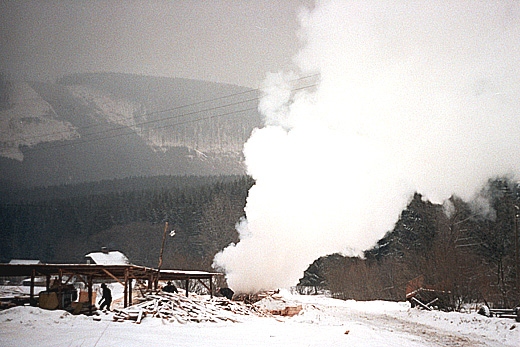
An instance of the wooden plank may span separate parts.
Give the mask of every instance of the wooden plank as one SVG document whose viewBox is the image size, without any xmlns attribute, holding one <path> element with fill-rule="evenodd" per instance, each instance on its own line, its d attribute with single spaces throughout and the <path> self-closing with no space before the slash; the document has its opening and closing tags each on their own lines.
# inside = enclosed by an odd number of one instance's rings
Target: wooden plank
<svg viewBox="0 0 520 347">
<path fill-rule="evenodd" d="M 128 305 L 128 269 L 125 269 L 124 276 L 124 307 L 125 309 Z"/>
<path fill-rule="evenodd" d="M 132 299 L 132 285 L 133 279 L 131 278 L 129 278 L 128 283 L 129 289 L 128 294 L 129 298 L 128 296 L 128 300 L 130 307 L 133 304 Z"/>
<path fill-rule="evenodd" d="M 417 304 L 426 309 L 430 311 L 432 310 L 432 308 L 426 305 L 419 300 L 414 297 L 412 297 L 411 300 L 415 301 Z"/>
<path fill-rule="evenodd" d="M 202 279 L 198 279 L 198 280 L 211 294 L 211 288 L 206 285 L 207 284 L 203 282 Z M 210 278 L 210 282 L 211 284 L 211 280 Z"/>
<path fill-rule="evenodd" d="M 34 299 L 34 293 L 35 275 L 35 270 L 33 269 L 31 273 L 30 290 L 30 301 L 31 305 L 33 305 Z"/>
<path fill-rule="evenodd" d="M 436 298 L 426 304 L 426 306 L 431 307 L 431 305 L 439 300 L 439 298 Z"/>
<path fill-rule="evenodd" d="M 122 282 L 115 276 L 106 269 L 104 267 L 102 270 L 109 276 L 115 280 L 123 286 L 124 286 L 124 283 Z"/>
<path fill-rule="evenodd" d="M 89 315 L 92 315 L 92 302 L 93 292 L 92 288 L 93 284 L 92 276 L 90 275 L 91 276 L 87 276 L 88 288 L 88 298 L 89 306 L 88 304 L 89 310 Z"/>
<path fill-rule="evenodd" d="M 141 310 L 143 309 L 139 310 L 139 312 L 136 322 L 138 324 L 140 324 L 143 316 L 143 310 Z"/>
</svg>

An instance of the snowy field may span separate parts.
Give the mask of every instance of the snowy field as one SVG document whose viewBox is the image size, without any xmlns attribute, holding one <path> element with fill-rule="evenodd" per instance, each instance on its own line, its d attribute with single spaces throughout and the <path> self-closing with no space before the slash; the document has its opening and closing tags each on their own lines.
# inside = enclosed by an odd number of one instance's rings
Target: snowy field
<svg viewBox="0 0 520 347">
<path fill-rule="evenodd" d="M 0 312 L 0 347 L 38 346 L 80 346 L 84 347 L 97 346 L 213 346 L 328 346 L 403 346 L 507 346 L 520 347 L 520 324 L 511 319 L 488 318 L 474 313 L 448 313 L 436 311 L 425 311 L 412 308 L 406 303 L 377 301 L 369 302 L 343 301 L 317 296 L 301 296 L 284 293 L 284 298 L 292 303 L 301 303 L 304 309 L 294 317 L 243 315 L 236 315 L 237 323 L 226 322 L 218 323 L 173 323 L 156 318 L 146 317 L 139 325 L 132 321 L 112 322 L 112 313 L 102 314 L 100 322 L 86 316 L 74 316 L 63 311 L 48 311 L 33 307 L 17 307 Z"/>
</svg>

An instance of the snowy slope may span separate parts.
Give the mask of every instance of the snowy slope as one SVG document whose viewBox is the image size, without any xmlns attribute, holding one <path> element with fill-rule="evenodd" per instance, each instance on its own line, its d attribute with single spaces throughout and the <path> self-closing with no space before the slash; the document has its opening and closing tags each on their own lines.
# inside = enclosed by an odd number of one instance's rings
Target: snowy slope
<svg viewBox="0 0 520 347">
<path fill-rule="evenodd" d="M 384 302 L 380 301 L 368 302 L 344 301 L 315 296 L 294 296 L 284 294 L 291 302 L 304 304 L 299 315 L 292 317 L 280 317 L 238 316 L 239 323 L 224 322 L 220 323 L 191 323 L 183 324 L 166 322 L 156 318 L 145 318 L 140 325 L 127 321 L 120 323 L 112 322 L 110 314 L 101 316 L 102 320 L 97 322 L 86 316 L 74 316 L 58 311 L 46 311 L 30 307 L 19 307 L 0 312 L 0 346 L 143 346 L 152 345 L 185 346 L 366 346 L 398 346 L 402 347 L 429 346 L 518 346 L 520 339 L 520 324 L 510 319 L 489 318 L 473 313 L 459 313 L 429 312 L 411 308 L 405 303 Z"/>
<path fill-rule="evenodd" d="M 187 147 L 201 153 L 207 152 L 218 153 L 240 153 L 243 145 L 254 124 L 230 122 L 226 119 L 219 119 L 228 109 L 214 110 L 218 105 L 213 103 L 196 107 L 181 107 L 185 105 L 163 103 L 161 107 L 140 101 L 99 88 L 88 85 L 70 85 L 66 87 L 79 103 L 93 110 L 95 121 L 101 123 L 105 122 L 130 129 L 145 141 L 152 149 L 163 151 L 176 147 Z M 172 111 L 162 112 L 166 110 Z"/>
<path fill-rule="evenodd" d="M 0 155 L 5 157 L 22 161 L 24 157 L 20 147 L 25 146 L 32 146 L 44 142 L 50 142 L 74 139 L 80 137 L 75 128 L 70 122 L 59 120 L 56 113 L 50 104 L 43 99 L 37 92 L 26 83 L 19 82 L 13 83 L 10 98 L 11 108 L 0 111 Z"/>
<path fill-rule="evenodd" d="M 46 186 L 132 177 L 166 175 L 223 175 L 244 173 L 242 148 L 254 128 L 261 125 L 256 91 L 238 86 L 183 79 L 164 78 L 122 74 L 100 73 L 66 76 L 56 83 L 14 82 L 9 91 L 9 104 L 0 111 L 0 179 L 22 186 Z"/>
<path fill-rule="evenodd" d="M 138 117 L 144 113 L 139 104 L 117 96 L 108 94 L 89 86 L 79 85 L 66 86 L 73 96 L 77 98 L 80 103 L 86 106 L 92 106 L 95 110 L 95 114 L 100 122 L 107 122 L 132 128 L 135 130 L 136 122 L 138 121 Z"/>
</svg>

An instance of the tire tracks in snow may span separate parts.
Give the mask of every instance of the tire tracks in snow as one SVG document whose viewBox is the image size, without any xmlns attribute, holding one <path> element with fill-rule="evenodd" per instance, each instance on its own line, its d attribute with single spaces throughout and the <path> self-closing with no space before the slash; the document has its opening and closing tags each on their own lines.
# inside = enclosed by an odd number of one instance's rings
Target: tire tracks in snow
<svg viewBox="0 0 520 347">
<path fill-rule="evenodd" d="M 356 323 L 378 331 L 382 330 L 394 334 L 404 334 L 412 336 L 417 339 L 418 345 L 435 347 L 439 346 L 454 347 L 504 347 L 503 342 L 478 334 L 478 330 L 473 334 L 469 334 L 465 332 L 451 329 L 443 329 L 442 327 L 430 325 L 419 321 L 421 314 L 415 314 L 411 309 L 407 311 L 399 311 L 391 313 L 363 312 L 351 308 L 338 306 L 327 306 L 305 305 L 305 310 L 318 310 L 323 319 L 329 319 L 338 323 Z M 445 323 L 448 324 L 456 324 L 454 323 Z M 427 314 L 430 312 L 422 312 Z M 327 316 L 331 318 L 324 318 Z"/>
</svg>

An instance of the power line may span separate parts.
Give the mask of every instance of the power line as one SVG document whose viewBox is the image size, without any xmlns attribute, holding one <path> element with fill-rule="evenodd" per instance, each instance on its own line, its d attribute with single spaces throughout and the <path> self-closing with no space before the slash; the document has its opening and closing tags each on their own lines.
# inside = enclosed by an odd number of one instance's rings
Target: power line
<svg viewBox="0 0 520 347">
<path fill-rule="evenodd" d="M 257 88 L 218 97 L 200 101 L 185 105 L 178 106 L 162 110 L 145 113 L 139 116 L 145 117 L 157 114 L 176 111 L 182 109 L 192 107 L 203 104 L 235 97 L 254 92 L 259 92 L 261 88 Z M 143 125 L 182 117 L 200 112 L 206 112 L 222 107 L 233 106 L 240 103 L 245 103 L 251 101 L 258 101 L 260 97 L 256 96 L 256 97 L 236 103 L 226 104 L 220 106 L 193 112 L 187 114 L 146 121 L 132 125 L 131 126 L 137 127 Z M 65 130 L 29 137 L 23 137 L 17 140 L 20 141 L 25 141 L 37 139 L 55 135 L 64 134 L 70 132 Z M 80 131 L 103 126 L 107 124 L 93 124 L 87 126 L 75 128 Z M 305 76 L 289 81 L 290 82 L 295 82 L 317 77 L 320 75 L 318 74 Z M 118 130 L 120 128 L 112 128 L 114 129 L 105 130 L 97 132 L 84 134 L 87 136 Z M 120 126 L 121 129 L 126 129 L 129 125 Z M 303 88 L 298 88 L 297 88 L 292 90 L 295 91 Z M 309 88 L 313 86 L 306 86 L 305 88 Z"/>
<path fill-rule="evenodd" d="M 240 101 L 207 108 L 199 110 L 153 120 L 148 120 L 128 126 L 127 125 L 85 134 L 85 137 L 111 133 L 109 136 L 90 138 L 82 141 L 76 141 L 57 144 L 38 149 L 33 147 L 30 151 L 36 151 L 44 149 L 49 149 L 75 145 L 134 134 L 135 130 L 128 131 L 124 133 L 112 134 L 119 130 L 125 130 L 140 127 L 151 124 L 169 121 L 206 112 L 208 112 L 248 103 L 254 101 L 258 101 L 260 97 L 256 97 Z M 174 111 L 207 103 L 226 99 L 254 92 L 258 92 L 261 89 L 254 89 L 214 98 L 163 110 L 150 112 L 140 116 L 146 116 Z M 190 123 L 242 113 L 256 109 L 256 106 L 239 110 L 207 116 L 166 125 L 154 127 L 147 130 L 154 130 L 177 126 Z M 67 131 L 61 131 L 22 139 L 25 141 L 65 133 Z M 292 89 L 293 92 L 310 88 L 317 86 L 319 84 L 316 83 Z M 294 82 L 316 77 L 319 75 L 310 75 L 290 81 Z M 96 125 L 77 128 L 83 130 L 107 124 L 96 124 Z"/>
<path fill-rule="evenodd" d="M 169 112 L 191 107 L 210 102 L 218 101 L 222 99 L 229 98 L 256 91 L 258 90 L 249 90 L 247 91 L 233 94 L 211 99 L 197 102 L 190 104 L 184 105 L 162 110 L 145 113 L 139 116 L 145 117 L 157 114 Z M 179 115 L 141 122 L 129 126 L 139 126 L 157 122 L 160 122 L 189 115 L 213 110 L 222 107 L 232 106 L 251 101 L 257 101 L 258 97 L 235 103 L 232 103 L 210 108 Z M 24 137 L 17 140 L 22 140 L 26 141 L 61 134 L 68 133 L 68 131 L 56 131 L 58 132 L 47 133 L 42 135 L 38 135 L 30 137 Z M 112 129 L 89 133 L 85 134 L 88 136 L 113 131 L 120 129 L 126 129 L 129 125 L 125 125 Z M 108 125 L 106 124 L 94 124 L 77 128 L 77 130 L 81 131 Z"/>
<path fill-rule="evenodd" d="M 32 148 L 27 151 L 32 151 L 45 150 L 64 147 L 82 144 L 86 143 L 90 143 L 102 140 L 108 139 L 135 134 L 134 130 L 119 134 L 114 134 L 107 136 L 102 137 L 98 137 L 91 139 L 81 140 L 73 142 L 67 142 L 53 145 L 42 148 Z M 210 119 L 214 118 L 227 116 L 244 112 L 257 109 L 255 106 L 250 108 L 244 109 L 221 114 L 213 115 L 196 119 L 189 120 L 163 126 L 155 127 L 148 130 L 154 130 L 172 127 L 181 125 Z M 113 129 L 108 130 L 105 132 L 128 129 L 128 127 L 120 127 Z"/>
</svg>

